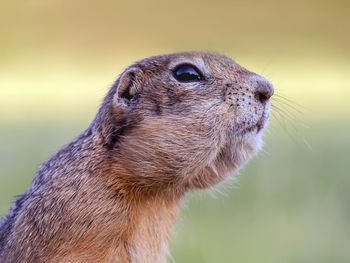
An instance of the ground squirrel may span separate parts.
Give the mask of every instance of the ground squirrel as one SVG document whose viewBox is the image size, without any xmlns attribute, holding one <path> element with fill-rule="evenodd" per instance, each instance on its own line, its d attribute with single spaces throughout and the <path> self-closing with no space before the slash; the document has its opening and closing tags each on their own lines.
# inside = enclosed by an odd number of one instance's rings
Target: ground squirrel
<svg viewBox="0 0 350 263">
<path fill-rule="evenodd" d="M 178 209 L 188 191 L 212 187 L 234 173 L 258 151 L 262 142 L 262 132 L 268 121 L 273 87 L 268 80 L 243 68 L 227 57 L 218 54 L 201 52 L 187 52 L 148 58 L 136 63 L 125 70 L 107 94 L 93 122 L 82 134 L 60 150 L 48 161 L 42 165 L 29 190 L 17 198 L 8 215 L 3 218 L 0 225 L 0 262 L 83 262 L 158 263 L 166 261 L 172 227 L 178 216 Z"/>
</svg>

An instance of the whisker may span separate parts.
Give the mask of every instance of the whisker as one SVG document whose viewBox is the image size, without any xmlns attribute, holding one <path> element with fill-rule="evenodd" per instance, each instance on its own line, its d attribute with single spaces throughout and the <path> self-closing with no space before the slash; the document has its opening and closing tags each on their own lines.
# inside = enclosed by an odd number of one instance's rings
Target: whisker
<svg viewBox="0 0 350 263">
<path fill-rule="evenodd" d="M 267 156 L 270 157 L 272 156 L 272 154 L 264 149 L 263 147 L 260 151 Z"/>
<path fill-rule="evenodd" d="M 289 103 L 289 105 L 293 105 L 303 108 L 305 110 L 310 110 L 309 108 L 305 107 L 306 106 L 300 104 L 295 101 L 288 98 L 282 95 L 277 92 L 276 94 L 276 91 L 272 98 L 273 99 L 277 99 L 277 98 L 281 100 L 285 100 L 284 101 Z"/>
<path fill-rule="evenodd" d="M 272 114 L 273 118 L 274 116 L 275 118 L 280 125 L 283 129 L 286 129 L 286 124 L 284 120 L 286 120 L 282 117 L 284 116 L 279 112 L 277 111 L 273 111 Z M 281 121 L 275 114 L 275 112 L 277 113 L 280 118 L 281 116 Z"/>
<path fill-rule="evenodd" d="M 292 120 L 296 120 L 296 119 L 295 115 L 294 115 L 287 110 L 285 110 L 280 107 L 275 105 L 271 105 L 272 110 L 276 110 L 280 112 L 286 117 Z"/>
<path fill-rule="evenodd" d="M 282 123 L 277 116 L 273 113 L 272 114 L 273 118 L 277 121 L 287 135 L 296 143 L 298 143 L 295 137 L 295 136 L 290 133 L 285 125 L 285 123 Z"/>
<path fill-rule="evenodd" d="M 303 111 L 299 109 L 294 105 L 293 105 L 290 103 L 280 99 L 281 98 L 273 98 L 272 100 L 274 101 L 282 104 L 289 107 L 291 109 L 295 111 L 300 114 L 303 114 Z M 303 107 L 301 106 L 300 106 L 298 107 Z"/>
<path fill-rule="evenodd" d="M 272 112 L 271 110 L 271 112 L 273 117 L 286 133 L 295 143 L 300 143 L 300 140 L 297 140 L 298 137 L 302 139 L 303 144 L 310 150 L 312 150 L 312 148 L 305 137 L 301 134 L 296 124 L 300 124 L 304 127 L 309 128 L 309 126 L 307 125 L 293 114 L 289 111 L 287 109 L 283 109 L 275 105 L 271 105 Z M 292 126 L 295 133 L 290 133 L 287 128 L 286 124 L 286 120 L 290 126 Z"/>
<path fill-rule="evenodd" d="M 313 151 L 313 147 L 312 147 L 310 143 L 309 145 L 309 143 L 305 137 L 303 139 L 304 144 L 308 147 L 310 151 Z"/>
<path fill-rule="evenodd" d="M 309 126 L 298 117 L 289 110 L 288 109 L 284 109 L 281 107 L 285 105 L 283 104 L 278 106 L 274 104 L 270 106 L 273 110 L 277 110 L 281 112 L 287 118 L 291 121 L 296 121 L 300 124 L 306 128 L 309 128 Z"/>
<path fill-rule="evenodd" d="M 275 111 L 280 116 L 284 123 L 286 121 L 290 122 L 290 123 L 294 128 L 295 126 L 294 121 L 297 119 L 292 115 L 284 111 L 278 107 L 277 106 L 273 106 L 272 109 L 272 111 Z"/>
</svg>

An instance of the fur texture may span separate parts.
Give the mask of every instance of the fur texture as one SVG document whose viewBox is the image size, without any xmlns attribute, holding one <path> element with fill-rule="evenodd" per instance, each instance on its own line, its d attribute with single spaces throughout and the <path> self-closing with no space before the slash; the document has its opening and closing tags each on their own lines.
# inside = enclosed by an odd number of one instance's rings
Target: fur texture
<svg viewBox="0 0 350 263">
<path fill-rule="evenodd" d="M 9 214 L 2 219 L 0 227 L 0 262 L 86 262 L 155 263 L 166 262 L 171 229 L 178 216 L 178 209 L 187 192 L 196 189 L 205 189 L 213 186 L 237 170 L 260 149 L 262 131 L 268 121 L 270 108 L 269 98 L 273 93 L 272 85 L 264 78 L 246 70 L 225 56 L 211 53 L 192 52 L 166 55 L 145 59 L 126 69 L 108 93 L 94 121 L 80 136 L 64 147 L 41 167 L 30 189 L 18 197 Z M 174 77 L 174 69 L 182 64 L 194 65 L 203 76 L 200 81 L 180 82 Z"/>
</svg>

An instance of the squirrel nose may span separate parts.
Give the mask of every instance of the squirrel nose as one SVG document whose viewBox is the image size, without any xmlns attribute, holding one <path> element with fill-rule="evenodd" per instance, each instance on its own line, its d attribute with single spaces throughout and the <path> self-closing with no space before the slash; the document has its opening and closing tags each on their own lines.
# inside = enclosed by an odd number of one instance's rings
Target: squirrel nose
<svg viewBox="0 0 350 263">
<path fill-rule="evenodd" d="M 269 81 L 266 80 L 262 81 L 258 80 L 257 85 L 255 93 L 255 98 L 262 103 L 264 103 L 270 99 L 270 98 L 274 93 L 274 89 L 272 85 Z"/>
</svg>

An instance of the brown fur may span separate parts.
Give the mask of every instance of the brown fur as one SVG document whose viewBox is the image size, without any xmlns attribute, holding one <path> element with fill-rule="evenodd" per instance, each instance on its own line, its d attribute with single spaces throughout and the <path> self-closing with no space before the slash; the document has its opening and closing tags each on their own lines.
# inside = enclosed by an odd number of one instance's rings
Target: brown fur
<svg viewBox="0 0 350 263">
<path fill-rule="evenodd" d="M 178 216 L 178 209 L 186 193 L 191 190 L 208 188 L 220 182 L 242 166 L 260 148 L 262 131 L 269 118 L 269 98 L 273 92 L 271 84 L 265 79 L 241 67 L 228 58 L 217 54 L 193 52 L 167 55 L 149 58 L 139 62 L 128 68 L 109 91 L 94 121 L 80 136 L 64 147 L 41 167 L 30 189 L 18 198 L 8 215 L 3 218 L 0 227 L 0 262 L 7 262 L 143 262 L 148 263 L 165 262 L 172 227 Z M 173 71 L 176 66 L 183 63 L 194 64 L 204 75 L 203 81 L 183 83 L 174 78 Z"/>
</svg>

